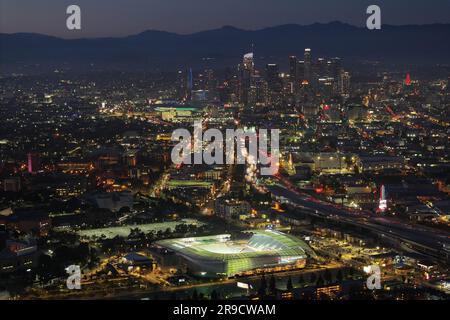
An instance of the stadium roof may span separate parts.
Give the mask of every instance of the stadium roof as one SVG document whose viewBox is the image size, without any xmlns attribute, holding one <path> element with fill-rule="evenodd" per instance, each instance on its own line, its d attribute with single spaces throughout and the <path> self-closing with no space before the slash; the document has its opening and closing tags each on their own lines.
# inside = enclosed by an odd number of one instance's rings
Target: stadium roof
<svg viewBox="0 0 450 320">
<path fill-rule="evenodd" d="M 201 259 L 226 261 L 236 259 L 254 258 L 266 255 L 276 255 L 280 257 L 289 256 L 304 256 L 315 254 L 310 247 L 300 239 L 277 231 L 269 230 L 253 230 L 245 232 L 253 235 L 246 243 L 230 241 L 230 235 L 225 234 L 221 235 L 192 238 L 171 239 L 158 241 L 156 244 L 174 251 L 184 256 Z M 212 245 L 222 243 L 222 248 Z M 234 249 L 227 249 L 227 247 L 234 248 Z"/>
</svg>

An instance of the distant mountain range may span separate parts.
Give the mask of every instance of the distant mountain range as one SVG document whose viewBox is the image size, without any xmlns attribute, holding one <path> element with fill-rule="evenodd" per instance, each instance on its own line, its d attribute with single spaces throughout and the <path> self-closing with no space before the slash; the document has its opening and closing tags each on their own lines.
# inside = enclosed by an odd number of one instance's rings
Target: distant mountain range
<svg viewBox="0 0 450 320">
<path fill-rule="evenodd" d="M 60 66 L 72 67 L 87 66 L 91 68 L 106 68 L 148 70 L 172 70 L 189 66 L 196 67 L 210 66 L 215 67 L 237 65 L 243 54 L 250 51 L 253 44 L 258 63 L 278 62 L 287 63 L 287 57 L 292 54 L 302 56 L 305 47 L 312 48 L 313 56 L 342 57 L 347 61 L 368 60 L 417 64 L 450 63 L 450 24 L 415 25 L 399 26 L 383 25 L 381 30 L 369 30 L 365 28 L 352 26 L 341 22 L 333 22 L 324 24 L 300 25 L 283 25 L 254 31 L 244 30 L 228 26 L 217 29 L 185 35 L 151 30 L 130 36 L 117 38 L 65 39 L 32 33 L 0 34 L 0 65 L 5 66 L 19 66 L 27 64 L 37 64 L 55 67 Z"/>
</svg>

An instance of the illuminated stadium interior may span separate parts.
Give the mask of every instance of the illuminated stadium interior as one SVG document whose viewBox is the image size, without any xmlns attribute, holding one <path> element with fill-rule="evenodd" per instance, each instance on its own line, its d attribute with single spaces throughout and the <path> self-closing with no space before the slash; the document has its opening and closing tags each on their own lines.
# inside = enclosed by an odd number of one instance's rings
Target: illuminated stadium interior
<svg viewBox="0 0 450 320">
<path fill-rule="evenodd" d="M 192 238 L 171 239 L 159 241 L 155 245 L 173 251 L 183 258 L 191 270 L 198 273 L 212 275 L 221 275 L 232 276 L 255 269 L 273 267 L 287 265 L 297 265 L 304 264 L 306 258 L 315 254 L 312 250 L 306 243 L 295 237 L 277 231 L 269 230 L 255 230 L 246 232 L 251 234 L 251 238 L 244 240 L 231 240 L 231 235 L 222 235 Z"/>
</svg>

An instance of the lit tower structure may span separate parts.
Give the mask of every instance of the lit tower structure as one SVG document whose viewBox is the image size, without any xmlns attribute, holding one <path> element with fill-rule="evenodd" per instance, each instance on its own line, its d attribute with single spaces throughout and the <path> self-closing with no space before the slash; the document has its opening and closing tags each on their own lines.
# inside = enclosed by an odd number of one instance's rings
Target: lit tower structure
<svg viewBox="0 0 450 320">
<path fill-rule="evenodd" d="M 281 79 L 279 73 L 279 66 L 276 64 L 267 64 L 266 67 L 265 73 L 269 94 L 269 102 L 273 104 L 278 104 L 281 102 L 281 98 L 282 90 L 283 88 Z"/>
<path fill-rule="evenodd" d="M 406 86 L 410 86 L 411 84 L 411 78 L 409 73 L 406 74 L 405 84 Z"/>
<path fill-rule="evenodd" d="M 339 90 L 341 95 L 344 96 L 348 96 L 350 93 L 350 82 L 351 80 L 350 73 L 343 70 L 341 70 L 339 81 Z"/>
<path fill-rule="evenodd" d="M 311 61 L 311 50 L 310 48 L 306 48 L 304 54 L 304 80 L 309 81 L 307 82 L 311 83 L 312 62 Z"/>
<path fill-rule="evenodd" d="M 189 68 L 188 72 L 187 70 L 186 81 L 186 94 L 185 96 L 187 101 L 189 101 L 192 99 L 193 81 L 193 73 L 192 68 Z"/>
<path fill-rule="evenodd" d="M 35 173 L 37 173 L 40 169 L 40 158 L 38 154 L 36 153 L 29 153 L 27 157 L 28 158 L 27 165 L 28 172 L 32 174 Z"/>
<path fill-rule="evenodd" d="M 249 101 L 249 93 L 250 91 L 252 78 L 254 74 L 254 56 L 253 52 L 244 55 L 242 64 L 239 65 L 239 99 L 242 104 L 247 105 Z"/>
<path fill-rule="evenodd" d="M 379 201 L 378 212 L 382 213 L 386 211 L 388 207 L 387 206 L 387 202 L 385 186 L 383 184 L 380 189 L 380 197 Z"/>
<path fill-rule="evenodd" d="M 289 70 L 291 86 L 291 91 L 292 93 L 296 92 L 296 91 L 298 84 L 298 60 L 296 56 L 290 56 L 289 59 Z"/>
</svg>

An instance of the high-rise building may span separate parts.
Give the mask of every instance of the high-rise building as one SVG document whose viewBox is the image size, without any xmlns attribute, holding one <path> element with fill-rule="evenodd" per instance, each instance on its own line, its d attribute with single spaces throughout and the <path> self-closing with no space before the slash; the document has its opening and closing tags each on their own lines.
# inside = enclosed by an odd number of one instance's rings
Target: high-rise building
<svg viewBox="0 0 450 320">
<path fill-rule="evenodd" d="M 334 79 L 333 92 L 335 94 L 340 92 L 340 87 L 339 89 L 340 81 L 340 76 L 342 69 L 342 62 L 340 58 L 336 57 L 331 59 L 328 62 L 328 76 Z"/>
<path fill-rule="evenodd" d="M 311 49 L 307 48 L 304 53 L 304 80 L 311 82 L 312 78 L 312 66 Z"/>
<path fill-rule="evenodd" d="M 186 96 L 185 94 L 186 100 L 190 101 L 192 98 L 193 82 L 194 84 L 193 73 L 192 68 L 189 68 L 186 75 Z"/>
<path fill-rule="evenodd" d="M 28 167 L 28 172 L 31 173 L 35 173 L 39 171 L 41 163 L 40 162 L 40 158 L 38 154 L 36 153 L 29 153 L 28 156 L 28 163 L 27 161 Z"/>
<path fill-rule="evenodd" d="M 293 94 L 297 93 L 299 85 L 298 68 L 298 60 L 296 56 L 290 56 L 289 59 L 289 79 L 290 93 Z"/>
<path fill-rule="evenodd" d="M 340 58 L 336 57 L 330 60 L 329 69 L 329 75 L 334 78 L 336 82 L 338 81 L 342 67 L 342 61 Z"/>
<path fill-rule="evenodd" d="M 301 82 L 305 81 L 305 66 L 304 61 L 297 61 L 297 73 L 298 81 Z"/>
<path fill-rule="evenodd" d="M 261 106 L 265 106 L 267 105 L 268 93 L 267 83 L 264 78 L 259 75 L 254 75 L 250 91 L 249 103 L 252 105 Z"/>
<path fill-rule="evenodd" d="M 276 64 L 267 64 L 266 66 L 265 75 L 267 83 L 269 103 L 273 104 L 277 104 L 281 103 L 281 98 L 283 86 L 280 76 L 279 70 L 279 66 Z"/>
<path fill-rule="evenodd" d="M 179 70 L 177 73 L 177 80 L 176 78 L 177 86 L 177 98 L 181 100 L 186 98 L 186 93 L 187 91 L 186 86 L 187 88 L 186 72 L 182 70 Z"/>
<path fill-rule="evenodd" d="M 206 70 L 205 71 L 205 78 L 206 76 L 205 90 L 208 90 L 211 94 L 215 92 L 217 85 L 217 81 L 215 77 L 214 72 L 212 69 L 208 69 Z"/>
<path fill-rule="evenodd" d="M 339 84 L 339 88 L 340 94 L 344 96 L 348 96 L 350 93 L 350 76 L 349 72 L 342 70 L 340 74 Z"/>
<path fill-rule="evenodd" d="M 296 56 L 290 56 L 289 59 L 289 70 L 290 78 L 291 82 L 296 83 L 298 82 L 298 77 L 297 73 L 298 71 L 297 64 L 298 60 Z"/>
<path fill-rule="evenodd" d="M 317 61 L 315 68 L 316 66 L 316 73 L 319 78 L 322 78 L 328 76 L 327 67 L 327 61 L 323 58 L 318 58 Z"/>
<path fill-rule="evenodd" d="M 276 64 L 268 64 L 267 63 L 265 72 L 266 78 L 266 82 L 267 80 L 269 90 L 279 90 L 281 85 L 280 77 L 279 72 L 279 66 Z"/>
<path fill-rule="evenodd" d="M 249 102 L 249 95 L 253 74 L 254 76 L 254 57 L 253 53 L 248 53 L 243 56 L 243 62 L 239 66 L 239 99 L 241 104 L 247 105 Z"/>
</svg>

